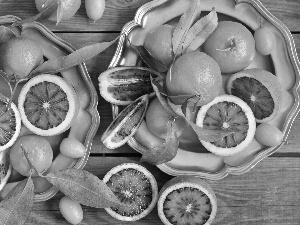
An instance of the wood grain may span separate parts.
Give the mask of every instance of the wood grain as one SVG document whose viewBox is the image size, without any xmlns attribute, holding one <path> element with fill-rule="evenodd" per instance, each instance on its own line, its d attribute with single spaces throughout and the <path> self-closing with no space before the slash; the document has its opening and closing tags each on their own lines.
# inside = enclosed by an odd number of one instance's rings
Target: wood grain
<svg viewBox="0 0 300 225">
<path fill-rule="evenodd" d="M 300 221 L 299 206 L 300 208 L 300 160 L 292 158 L 267 158 L 246 174 L 238 176 L 229 176 L 220 181 L 207 181 L 217 195 L 218 207 L 218 213 L 213 225 L 278 225 L 298 225 Z M 51 201 L 35 203 L 33 211 L 25 224 L 43 224 L 47 225 L 58 224 L 67 224 L 62 217 L 59 211 L 58 206 L 59 199 L 63 196 L 60 192 Z M 113 167 L 122 163 L 139 163 L 137 158 L 117 157 L 90 157 L 89 161 L 85 168 L 86 169 L 102 179 L 107 172 Z M 80 224 L 100 224 L 125 224 L 115 219 L 110 217 L 103 209 L 99 209 L 83 206 L 84 212 L 84 221 Z M 162 172 L 157 167 L 141 164 L 153 173 L 158 183 L 159 190 L 166 181 L 170 180 L 172 177 Z M 127 224 L 136 224 L 145 225 L 162 224 L 159 220 L 156 207 L 148 216 L 137 222 Z"/>
</svg>

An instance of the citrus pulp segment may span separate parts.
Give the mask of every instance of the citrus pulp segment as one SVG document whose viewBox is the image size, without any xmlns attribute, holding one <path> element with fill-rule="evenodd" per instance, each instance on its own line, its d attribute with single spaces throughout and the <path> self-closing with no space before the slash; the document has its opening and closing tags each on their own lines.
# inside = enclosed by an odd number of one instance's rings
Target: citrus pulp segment
<svg viewBox="0 0 300 225">
<path fill-rule="evenodd" d="M 5 151 L 1 151 L 0 154 L 0 192 L 3 189 L 7 182 L 11 174 L 12 170 L 12 166 L 8 158 L 7 150 Z"/>
<path fill-rule="evenodd" d="M 237 73 L 231 76 L 227 82 L 227 92 L 240 98 L 248 104 L 253 112 L 257 122 L 261 123 L 270 121 L 276 116 L 280 108 L 283 94 L 283 91 L 281 85 L 276 76 L 269 72 L 261 69 L 254 68 L 252 69 L 248 69 Z"/>
<path fill-rule="evenodd" d="M 4 96 L 4 95 L 0 94 L 0 151 L 1 151 L 5 150 L 13 145 L 13 144 L 17 139 L 20 133 L 21 127 L 21 117 L 18 109 L 14 103 L 13 104 L 13 101 L 8 109 L 8 105 L 9 99 Z"/>
<path fill-rule="evenodd" d="M 216 215 L 217 211 L 217 200 L 215 195 L 213 191 L 209 185 L 204 181 L 198 177 L 190 176 L 178 176 L 165 183 L 159 193 L 159 197 L 157 205 L 158 214 L 160 218 L 165 225 L 188 225 L 186 224 L 195 225 L 209 225 L 214 219 Z"/>
<path fill-rule="evenodd" d="M 22 87 L 18 100 L 18 107 L 21 115 L 22 121 L 27 128 L 34 133 L 43 136 L 53 136 L 62 133 L 71 127 L 77 116 L 80 106 L 77 94 L 74 88 L 70 85 L 61 77 L 55 75 L 43 74 L 32 78 Z"/>
<path fill-rule="evenodd" d="M 209 151 L 217 155 L 224 156 L 232 155 L 237 153 L 245 149 L 252 140 L 255 134 L 256 126 L 255 118 L 251 109 L 244 101 L 239 98 L 232 95 L 220 95 L 207 105 L 202 106 L 197 115 L 196 124 L 201 127 L 208 129 L 217 130 L 223 130 L 233 132 L 220 140 L 213 142 L 208 142 L 200 140 L 203 146 Z"/>
<path fill-rule="evenodd" d="M 140 165 L 133 163 L 124 163 L 113 168 L 106 174 L 103 180 L 110 188 L 121 202 L 127 206 L 121 206 L 117 208 L 106 208 L 105 210 L 112 216 L 117 219 L 124 221 L 135 221 L 140 219 L 144 217 L 150 213 L 154 207 L 157 201 L 158 195 L 158 189 L 156 181 L 153 175 L 144 167 Z"/>
<path fill-rule="evenodd" d="M 139 127 L 142 122 L 147 110 L 149 100 L 147 95 L 143 95 L 137 99 L 129 105 L 123 110 L 121 112 L 112 122 L 103 134 L 101 138 L 102 141 L 105 146 L 110 149 L 114 149 L 119 147 L 125 144 L 135 133 Z"/>
</svg>

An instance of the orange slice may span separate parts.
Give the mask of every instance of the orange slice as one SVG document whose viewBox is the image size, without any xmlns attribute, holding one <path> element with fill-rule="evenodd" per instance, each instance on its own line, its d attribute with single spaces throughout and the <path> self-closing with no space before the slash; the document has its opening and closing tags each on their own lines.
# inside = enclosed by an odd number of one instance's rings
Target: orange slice
<svg viewBox="0 0 300 225">
<path fill-rule="evenodd" d="M 20 133 L 21 127 L 21 118 L 18 109 L 14 103 L 11 103 L 11 107 L 7 110 L 7 105 L 9 101 L 9 99 L 3 95 L 1 93 L 0 95 L 0 151 L 1 151 L 5 150 L 13 145 L 13 144 L 17 139 Z"/>
<path fill-rule="evenodd" d="M 53 136 L 62 133 L 70 128 L 77 116 L 80 104 L 79 103 L 78 97 L 73 87 L 69 84 L 61 77 L 55 75 L 43 74 L 30 79 L 23 87 L 20 93 L 18 101 L 18 106 L 21 116 L 22 121 L 29 130 L 38 135 L 45 136 Z"/>
<path fill-rule="evenodd" d="M 214 130 L 223 130 L 230 131 L 233 133 L 225 137 L 220 140 L 213 142 L 208 142 L 200 140 L 203 146 L 209 151 L 217 155 L 224 156 L 232 155 L 237 153 L 245 149 L 252 140 L 255 134 L 256 126 L 255 118 L 251 109 L 244 101 L 239 98 L 232 95 L 220 95 L 211 102 L 206 105 L 202 106 L 197 115 L 196 124 L 201 127 Z"/>
</svg>

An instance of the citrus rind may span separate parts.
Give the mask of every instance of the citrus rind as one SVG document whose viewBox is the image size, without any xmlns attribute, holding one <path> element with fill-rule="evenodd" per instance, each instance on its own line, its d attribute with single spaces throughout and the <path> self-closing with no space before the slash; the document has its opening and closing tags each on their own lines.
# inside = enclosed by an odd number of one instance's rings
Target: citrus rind
<svg viewBox="0 0 300 225">
<path fill-rule="evenodd" d="M 207 112 L 212 106 L 218 103 L 223 102 L 227 102 L 235 104 L 241 108 L 248 122 L 248 129 L 244 140 L 240 142 L 237 146 L 233 147 L 219 147 L 215 145 L 212 143 L 201 140 L 200 141 L 203 146 L 209 151 L 217 155 L 222 156 L 227 156 L 236 154 L 245 149 L 250 143 L 253 139 L 255 134 L 256 127 L 256 123 L 255 118 L 251 109 L 244 101 L 237 97 L 232 95 L 221 95 L 219 96 L 218 96 L 211 102 L 206 105 L 202 106 L 197 115 L 196 122 L 196 123 L 199 127 L 203 127 L 204 126 L 203 122 Z"/>
<path fill-rule="evenodd" d="M 128 169 L 134 169 L 140 172 L 146 176 L 150 182 L 152 190 L 152 200 L 147 209 L 144 210 L 141 214 L 129 217 L 130 216 L 124 216 L 117 213 L 113 210 L 110 208 L 105 208 L 106 212 L 116 219 L 123 221 L 136 221 L 144 217 L 150 213 L 156 205 L 158 197 L 158 188 L 156 180 L 154 176 L 144 167 L 138 164 L 132 163 L 124 163 L 122 164 L 117 166 L 108 171 L 104 177 L 103 180 L 104 183 L 107 183 L 113 175 L 123 170 Z"/>
<path fill-rule="evenodd" d="M 25 84 L 21 90 L 18 100 L 18 106 L 21 116 L 22 122 L 29 130 L 38 135 L 45 136 L 53 136 L 64 132 L 70 128 L 75 120 L 77 116 L 79 109 L 80 105 L 78 97 L 76 92 L 74 88 L 63 79 L 63 78 L 56 75 L 47 74 L 43 74 L 32 78 Z M 69 105 L 68 110 L 63 121 L 57 126 L 54 126 L 48 129 L 43 129 L 32 124 L 29 120 L 26 114 L 26 110 L 24 105 L 26 100 L 27 93 L 29 93 L 31 88 L 43 82 L 47 82 L 52 83 L 60 87 L 65 94 L 68 100 Z"/>
<path fill-rule="evenodd" d="M 163 206 L 166 199 L 169 194 L 176 190 L 183 188 L 194 188 L 199 190 L 202 192 L 209 198 L 211 206 L 211 212 L 209 218 L 203 225 L 207 225 L 211 224 L 215 217 L 217 213 L 217 199 L 215 194 L 211 187 L 203 180 L 201 178 L 192 176 L 178 176 L 165 183 L 159 193 L 159 197 L 158 199 L 157 206 L 158 214 L 162 222 L 166 225 L 173 225 L 167 218 L 165 215 Z"/>
<path fill-rule="evenodd" d="M 19 136 L 21 129 L 21 117 L 18 109 L 16 105 L 12 102 L 11 101 L 11 106 L 10 106 L 14 114 L 13 116 L 14 118 L 15 128 L 14 133 L 10 139 L 5 145 L 1 145 L 0 148 L 0 152 L 5 150 L 12 146 L 15 142 Z M 1 93 L 0 100 L 3 110 L 5 110 L 4 107 L 6 107 L 9 101 L 9 99 L 4 96 Z M 5 129 L 8 127 L 4 126 L 0 128 L 4 133 L 9 132 Z M 9 111 L 5 112 L 2 112 L 0 116 L 1 117 L 6 115 Z M 11 118 L 7 118 L 7 116 L 3 119 L 7 120 L 7 119 L 11 120 Z"/>
<path fill-rule="evenodd" d="M 250 79 L 252 78 L 256 80 L 261 83 L 263 87 L 265 87 L 271 96 L 274 103 L 274 107 L 273 112 L 269 115 L 263 118 L 257 118 L 259 116 L 254 116 L 256 117 L 256 122 L 261 123 L 268 122 L 275 118 L 281 106 L 281 104 L 283 96 L 283 91 L 281 85 L 276 76 L 269 72 L 261 69 L 256 68 L 252 68 L 233 74 L 228 80 L 226 86 L 226 90 L 229 95 L 233 94 L 232 92 L 232 88 L 233 82 L 237 79 L 246 77 Z"/>
</svg>

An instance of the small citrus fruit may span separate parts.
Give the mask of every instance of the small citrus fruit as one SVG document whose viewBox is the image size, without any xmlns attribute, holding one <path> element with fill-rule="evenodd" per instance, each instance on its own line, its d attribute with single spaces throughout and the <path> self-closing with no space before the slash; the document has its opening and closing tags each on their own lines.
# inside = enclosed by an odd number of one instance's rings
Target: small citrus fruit
<svg viewBox="0 0 300 225">
<path fill-rule="evenodd" d="M 166 86 L 167 92 L 169 96 L 187 96 L 187 98 L 177 101 L 171 98 L 170 99 L 173 103 L 178 105 L 182 104 L 190 97 L 196 97 L 198 105 L 202 105 L 206 104 L 214 99 L 219 93 L 221 88 L 222 82 L 222 78 L 219 66 L 215 60 L 206 54 L 197 50 L 192 52 L 187 53 L 178 58 L 169 70 L 166 79 Z"/>
<path fill-rule="evenodd" d="M 156 181 L 153 175 L 144 167 L 134 163 L 124 163 L 113 168 L 106 174 L 103 180 L 114 193 L 121 202 L 127 205 L 116 208 L 105 208 L 106 211 L 113 217 L 119 220 L 124 221 L 135 221 L 140 219 L 144 217 L 150 213 L 156 204 L 158 195 L 158 189 Z"/>
<path fill-rule="evenodd" d="M 173 114 L 166 109 L 164 107 L 160 102 L 158 98 L 155 98 L 150 104 L 147 110 L 146 115 L 146 123 L 149 130 L 155 135 L 160 138 L 165 139 L 168 131 L 168 123 L 169 123 L 173 122 L 174 128 L 176 132 L 177 137 L 181 136 L 185 129 L 188 125 L 185 119 L 186 118 L 184 118 L 180 116 L 174 117 L 174 114 Z"/>
<path fill-rule="evenodd" d="M 167 67 L 169 67 L 173 61 L 174 57 L 174 54 L 172 48 L 172 37 L 175 27 L 171 25 L 167 24 L 163 24 L 152 30 L 147 34 L 144 44 L 144 46 L 153 57 L 159 60 L 164 63 Z"/>
<path fill-rule="evenodd" d="M 18 101 L 18 106 L 21 116 L 22 121 L 27 128 L 34 133 L 43 136 L 53 136 L 62 133 L 71 127 L 77 116 L 80 105 L 75 89 L 61 77 L 55 75 L 43 74 L 34 77 L 25 84 L 21 90 Z"/>
<path fill-rule="evenodd" d="M 262 55 L 269 55 L 275 47 L 276 43 L 275 37 L 269 27 L 261 27 L 256 30 L 255 29 L 254 35 L 256 50 Z"/>
<path fill-rule="evenodd" d="M 59 208 L 61 213 L 66 220 L 70 223 L 74 225 L 81 223 L 81 222 L 83 219 L 83 212 L 82 208 L 80 204 L 74 201 L 69 197 L 67 196 L 65 196 L 61 198 L 59 202 Z"/>
<path fill-rule="evenodd" d="M 0 48 L 0 70 L 4 71 L 9 77 L 13 75 L 17 78 L 25 78 L 32 70 L 43 62 L 43 56 L 42 49 L 32 40 L 28 38 L 20 37 L 15 37 L 3 43 Z"/>
<path fill-rule="evenodd" d="M 283 91 L 281 85 L 276 76 L 269 72 L 261 69 L 256 68 L 252 68 L 237 73 L 231 76 L 227 82 L 227 92 L 240 98 L 248 104 L 253 112 L 257 122 L 266 122 L 272 120 L 277 114 L 281 106 Z"/>
<path fill-rule="evenodd" d="M 256 125 L 255 118 L 251 109 L 244 101 L 239 98 L 232 95 L 220 95 L 211 102 L 201 107 L 197 115 L 196 124 L 201 127 L 208 129 L 217 130 L 223 130 L 233 132 L 220 140 L 213 142 L 208 142 L 200 140 L 203 146 L 209 151 L 217 155 L 224 156 L 232 155 L 237 153 L 241 151 L 246 148 L 253 138 L 255 133 Z"/>
<path fill-rule="evenodd" d="M 19 112 L 15 104 L 12 102 L 10 107 L 8 109 L 7 107 L 9 100 L 8 98 L 1 94 L 0 95 L 0 147 L 0 151 L 6 150 L 7 149 L 13 145 L 13 144 L 17 139 L 20 133 L 21 129 L 21 117 Z"/>
<path fill-rule="evenodd" d="M 209 55 L 216 60 L 220 67 L 222 73 L 233 73 L 245 69 L 251 63 L 254 58 L 256 52 L 255 49 L 255 41 L 253 36 L 251 32 L 243 25 L 241 23 L 229 21 L 220 21 L 217 27 L 214 32 L 210 35 L 203 45 L 203 51 Z"/>
<path fill-rule="evenodd" d="M 211 224 L 215 217 L 217 212 L 217 200 L 215 194 L 210 186 L 203 180 L 198 177 L 190 176 L 178 176 L 165 183 L 159 193 L 159 197 L 157 205 L 158 213 L 159 217 L 165 225 L 171 225 L 178 224 L 183 225 L 188 224 L 207 225 Z"/>
<path fill-rule="evenodd" d="M 47 140 L 43 137 L 36 135 L 26 135 L 18 138 L 10 150 L 10 158 L 13 168 L 23 176 L 30 176 L 30 166 L 27 161 L 26 157 L 23 151 L 23 149 L 26 151 L 31 162 L 37 171 L 41 173 L 47 170 L 51 166 L 53 158 L 53 152 L 51 146 Z M 37 176 L 38 175 L 36 171 L 34 171 L 33 176 Z"/>
<path fill-rule="evenodd" d="M 81 0 L 60 0 L 61 2 L 61 10 L 62 16 L 61 20 L 68 20 L 73 17 L 80 7 L 81 3 Z M 35 0 L 35 4 L 38 11 L 40 12 L 45 10 L 45 9 L 53 4 L 55 0 Z M 48 19 L 51 21 L 57 21 L 57 9 Z"/>
<path fill-rule="evenodd" d="M 256 140 L 260 143 L 267 146 L 277 146 L 281 144 L 283 140 L 283 135 L 282 131 L 277 128 L 276 126 L 266 123 L 262 123 L 258 125 L 256 129 L 255 136 Z"/>
<path fill-rule="evenodd" d="M 86 148 L 85 147 L 81 142 L 74 138 L 71 138 L 67 137 L 69 138 L 64 138 L 61 143 L 59 149 L 60 147 L 60 152 L 64 155 L 71 158 L 79 158 L 83 156 L 84 156 L 85 152 L 86 152 Z"/>
<path fill-rule="evenodd" d="M 105 8 L 105 0 L 85 0 L 85 6 L 86 12 L 88 17 L 94 21 L 95 21 L 101 18 L 104 12 Z"/>
</svg>

